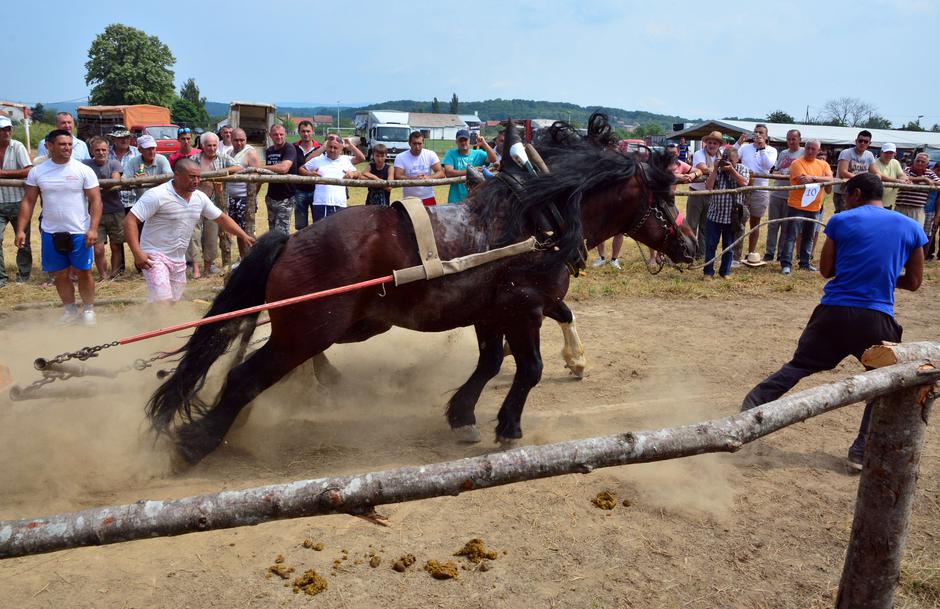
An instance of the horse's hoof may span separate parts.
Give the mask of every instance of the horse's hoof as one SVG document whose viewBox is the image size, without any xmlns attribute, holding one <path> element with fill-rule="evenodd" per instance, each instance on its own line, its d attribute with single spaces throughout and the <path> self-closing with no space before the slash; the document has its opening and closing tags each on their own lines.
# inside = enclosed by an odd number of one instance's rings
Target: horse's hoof
<svg viewBox="0 0 940 609">
<path fill-rule="evenodd" d="M 500 445 L 500 449 L 504 450 L 513 448 L 518 445 L 519 440 L 515 438 L 509 438 L 498 435 L 496 437 L 496 442 Z"/>
<path fill-rule="evenodd" d="M 576 365 L 565 365 L 569 370 L 569 374 L 574 376 L 579 380 L 583 379 L 584 375 L 585 365 L 581 364 Z"/>
<path fill-rule="evenodd" d="M 475 424 L 471 424 L 458 427 L 451 429 L 459 443 L 479 443 L 481 440 L 480 432 Z"/>
</svg>

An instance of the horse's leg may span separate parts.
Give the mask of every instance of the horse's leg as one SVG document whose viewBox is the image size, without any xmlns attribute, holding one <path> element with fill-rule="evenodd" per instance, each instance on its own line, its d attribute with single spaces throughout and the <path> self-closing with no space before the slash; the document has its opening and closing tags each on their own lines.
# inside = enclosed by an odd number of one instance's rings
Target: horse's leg
<svg viewBox="0 0 940 609">
<path fill-rule="evenodd" d="M 181 425 L 176 431 L 179 452 L 188 463 L 195 464 L 215 449 L 221 442 L 243 407 L 309 357 L 308 353 L 289 349 L 282 345 L 274 345 L 269 341 L 251 355 L 242 363 L 229 371 L 223 388 L 214 406 L 198 418 Z"/>
<path fill-rule="evenodd" d="M 540 381 L 543 367 L 539 346 L 541 320 L 522 324 L 507 332 L 507 339 L 512 350 L 516 365 L 516 372 L 510 389 L 498 413 L 496 432 L 496 440 L 501 443 L 507 443 L 522 437 L 521 416 L 529 392 Z"/>
<path fill-rule="evenodd" d="M 563 301 L 559 301 L 557 307 L 546 309 L 545 315 L 558 323 L 562 331 L 564 342 L 564 346 L 561 353 L 571 374 L 579 379 L 583 379 L 586 360 L 583 347 L 576 328 L 574 315 Z"/>
<path fill-rule="evenodd" d="M 480 435 L 476 425 L 474 409 L 487 382 L 498 373 L 503 360 L 502 341 L 502 334 L 487 328 L 475 326 L 478 343 L 479 355 L 477 366 L 469 378 L 455 393 L 449 400 L 446 411 L 448 421 L 459 442 L 474 443 L 480 441 Z"/>
</svg>

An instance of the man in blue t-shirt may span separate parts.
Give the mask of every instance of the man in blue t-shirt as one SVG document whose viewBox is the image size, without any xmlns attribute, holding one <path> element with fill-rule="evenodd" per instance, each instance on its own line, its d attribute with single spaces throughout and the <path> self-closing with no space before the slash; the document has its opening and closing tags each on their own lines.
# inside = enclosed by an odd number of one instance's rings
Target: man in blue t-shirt
<svg viewBox="0 0 940 609">
<path fill-rule="evenodd" d="M 483 138 L 479 139 L 480 148 L 470 149 L 470 134 L 467 130 L 461 129 L 456 133 L 456 140 L 457 148 L 449 150 L 445 155 L 442 163 L 446 178 L 467 176 L 467 167 L 482 167 L 488 164 L 497 162 L 497 158 L 492 148 Z M 468 189 L 465 182 L 450 185 L 448 203 L 456 203 L 465 200 L 468 196 Z"/>
<path fill-rule="evenodd" d="M 827 238 L 821 254 L 820 273 L 828 279 L 821 302 L 815 309 L 799 340 L 796 351 L 789 362 L 750 391 L 742 403 L 742 411 L 776 400 L 809 374 L 834 368 L 849 354 L 859 359 L 867 348 L 885 341 L 897 342 L 901 341 L 902 327 L 894 320 L 894 289 L 898 288 L 913 291 L 919 289 L 923 274 L 925 233 L 916 222 L 896 212 L 884 209 L 882 203 L 883 187 L 879 177 L 867 172 L 858 174 L 845 183 L 843 190 L 846 210 L 830 219 L 825 231 Z M 861 469 L 872 406 L 870 402 L 866 405 L 858 435 L 849 450 L 848 464 L 855 469 Z"/>
</svg>

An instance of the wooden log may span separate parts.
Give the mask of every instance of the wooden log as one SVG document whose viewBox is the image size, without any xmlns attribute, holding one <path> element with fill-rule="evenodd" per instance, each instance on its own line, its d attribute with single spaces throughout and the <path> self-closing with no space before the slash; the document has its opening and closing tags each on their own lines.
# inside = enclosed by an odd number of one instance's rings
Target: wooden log
<svg viewBox="0 0 940 609">
<path fill-rule="evenodd" d="M 802 391 L 740 414 L 676 428 L 626 433 L 538 446 L 528 446 L 460 460 L 349 476 L 300 481 L 167 501 L 148 501 L 40 518 L 0 521 L 0 559 L 77 547 L 259 524 L 273 520 L 337 513 L 366 514 L 375 506 L 460 493 L 523 481 L 573 473 L 588 473 L 597 468 L 656 461 L 711 452 L 734 452 L 749 442 L 797 422 L 855 402 L 866 400 L 901 388 L 940 380 L 940 370 L 911 362 L 864 373 L 834 383 Z"/>
<path fill-rule="evenodd" d="M 858 493 L 852 530 L 836 602 L 837 609 L 889 609 L 893 606 L 916 484 L 919 463 L 932 399 L 924 387 L 913 386 L 879 397 L 874 404 Z"/>
<path fill-rule="evenodd" d="M 449 178 L 410 180 L 390 180 L 336 179 L 311 176 L 287 175 L 273 174 L 269 172 L 261 173 L 255 170 L 232 174 L 222 171 L 202 173 L 201 178 L 207 181 L 230 182 L 242 182 L 251 184 L 270 183 L 313 184 L 335 185 L 366 188 L 372 188 L 386 186 L 397 187 L 447 185 L 466 181 L 465 176 Z M 152 176 L 144 176 L 123 180 L 104 179 L 98 181 L 102 188 L 121 190 L 158 185 L 171 180 L 174 174 L 159 174 Z M 21 179 L 0 179 L 0 186 L 24 186 L 25 181 Z"/>
<path fill-rule="evenodd" d="M 923 360 L 940 360 L 940 343 L 931 342 L 893 343 L 885 342 L 880 345 L 872 346 L 863 353 L 862 364 L 870 368 L 879 368 L 900 363 Z"/>
</svg>

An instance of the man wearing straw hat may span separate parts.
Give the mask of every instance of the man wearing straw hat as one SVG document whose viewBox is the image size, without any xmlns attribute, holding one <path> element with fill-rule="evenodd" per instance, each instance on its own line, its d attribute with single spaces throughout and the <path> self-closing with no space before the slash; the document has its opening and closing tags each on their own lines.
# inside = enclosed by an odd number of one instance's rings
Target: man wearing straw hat
<svg viewBox="0 0 940 609">
<path fill-rule="evenodd" d="M 723 142 L 723 137 L 720 131 L 713 131 L 701 139 L 705 147 L 695 152 L 692 157 L 693 175 L 693 180 L 702 176 L 707 176 L 713 171 L 720 156 L 720 148 Z M 709 197 L 703 196 L 690 196 L 687 201 L 686 220 L 691 230 L 697 234 L 698 245 L 697 250 L 697 258 L 701 258 L 706 248 L 706 218 Z M 694 183 L 690 186 L 690 190 L 705 190 L 705 183 Z"/>
</svg>

